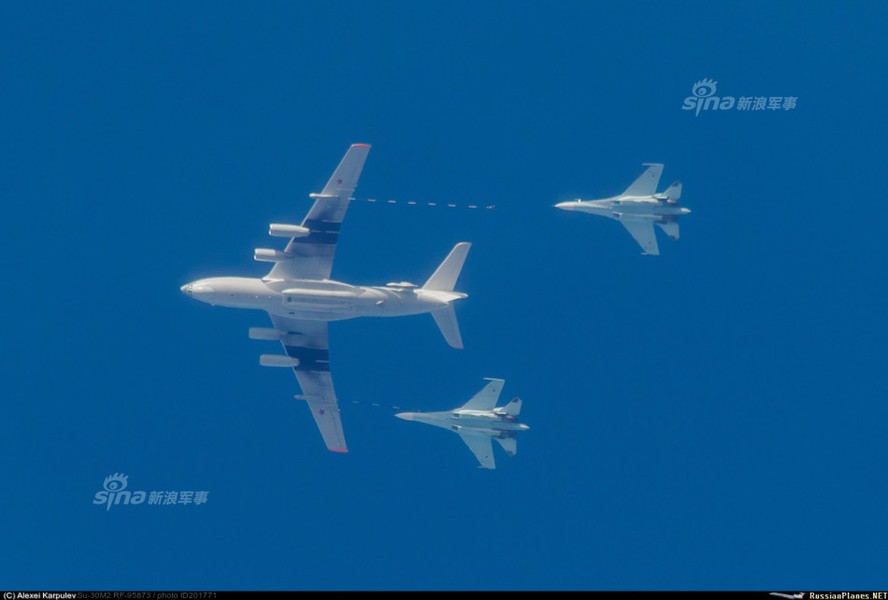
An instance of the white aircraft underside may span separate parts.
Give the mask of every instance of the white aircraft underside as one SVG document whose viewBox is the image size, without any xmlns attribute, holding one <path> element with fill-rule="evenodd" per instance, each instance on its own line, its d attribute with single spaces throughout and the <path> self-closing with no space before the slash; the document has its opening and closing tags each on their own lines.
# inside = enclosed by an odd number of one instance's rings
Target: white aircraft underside
<svg viewBox="0 0 888 600">
<path fill-rule="evenodd" d="M 679 239 L 679 217 L 690 213 L 690 210 L 679 205 L 682 187 L 680 182 L 675 182 L 663 193 L 657 194 L 656 190 L 663 170 L 663 164 L 648 163 L 646 171 L 619 196 L 598 200 L 579 200 L 557 203 L 556 207 L 564 210 L 587 213 L 614 219 L 620 221 L 647 255 L 658 255 L 659 251 L 654 227 L 655 223 L 672 239 Z"/>
<path fill-rule="evenodd" d="M 520 413 L 522 402 L 518 397 L 501 407 L 495 407 L 505 382 L 501 379 L 488 378 L 489 383 L 462 407 L 451 411 L 431 412 L 409 412 L 395 414 L 400 419 L 419 422 L 450 430 L 458 434 L 480 463 L 480 467 L 488 469 L 496 469 L 491 440 L 496 440 L 510 457 L 517 453 L 516 432 L 530 429 L 527 425 L 519 422 L 517 418 Z"/>
<path fill-rule="evenodd" d="M 260 356 L 260 365 L 293 368 L 303 393 L 299 398 L 306 400 L 328 449 L 335 452 L 348 452 L 330 372 L 328 322 L 366 316 L 387 317 L 431 313 L 448 343 L 462 349 L 462 342 L 452 302 L 468 296 L 453 290 L 470 247 L 468 243 L 458 243 L 422 288 L 406 282 L 370 287 L 355 286 L 329 279 L 341 225 L 370 148 L 366 143 L 351 146 L 321 194 L 311 194 L 316 200 L 301 225 L 271 224 L 269 235 L 290 238 L 284 251 L 257 249 L 254 259 L 275 264 L 264 278 L 224 277 L 202 279 L 182 286 L 181 291 L 195 299 L 213 305 L 266 311 L 271 319 L 273 328 L 250 328 L 250 339 L 280 341 L 286 354 Z"/>
</svg>

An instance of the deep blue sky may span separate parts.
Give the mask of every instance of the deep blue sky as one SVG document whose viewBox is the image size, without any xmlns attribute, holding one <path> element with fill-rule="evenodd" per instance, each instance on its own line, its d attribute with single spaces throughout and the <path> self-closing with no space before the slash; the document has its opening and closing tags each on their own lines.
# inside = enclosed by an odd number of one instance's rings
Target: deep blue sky
<svg viewBox="0 0 888 600">
<path fill-rule="evenodd" d="M 887 532 L 886 234 L 886 7 L 883 3 L 739 2 L 491 2 L 5 3 L 0 10 L 0 259 L 4 276 L 0 588 L 403 589 L 715 589 L 886 588 Z M 351 453 L 327 453 L 289 371 L 259 368 L 257 354 L 277 349 L 246 338 L 247 327 L 268 325 L 265 315 L 200 305 L 179 294 L 179 285 L 203 276 L 265 274 L 251 250 L 281 243 L 264 235 L 268 223 L 299 221 L 350 142 L 373 143 L 358 195 L 405 200 L 497 204 L 489 213 L 356 203 L 347 215 L 333 276 L 353 283 L 422 282 L 456 241 L 475 242 L 458 288 L 471 295 L 457 307 L 466 350 L 450 350 L 428 316 L 333 323 L 331 330 L 333 371 Z M 551 208 L 559 200 L 617 194 L 641 172 L 641 162 L 665 162 L 663 185 L 680 178 L 688 208 L 680 242 L 660 238 L 662 257 L 645 257 L 618 224 Z M 497 471 L 482 471 L 454 435 L 391 418 L 391 406 L 437 411 L 459 405 L 480 388 L 484 376 L 506 378 L 504 398 L 521 395 L 528 424 L 513 460 L 497 450 Z M 798 96 L 794 111 L 692 114 L 679 109 L 694 81 L 716 78 L 721 95 Z M 203 506 L 93 506 L 92 496 L 113 471 L 129 474 L 130 489 L 210 491 Z"/>
</svg>

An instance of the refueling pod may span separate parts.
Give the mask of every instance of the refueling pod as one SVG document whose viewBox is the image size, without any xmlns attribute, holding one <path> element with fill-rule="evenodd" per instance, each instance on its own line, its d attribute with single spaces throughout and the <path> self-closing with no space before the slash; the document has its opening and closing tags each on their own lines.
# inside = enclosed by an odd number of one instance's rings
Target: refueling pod
<svg viewBox="0 0 888 600">
<path fill-rule="evenodd" d="M 299 359 L 284 355 L 264 354 L 260 356 L 260 365 L 267 367 L 295 367 L 299 365 Z"/>
</svg>

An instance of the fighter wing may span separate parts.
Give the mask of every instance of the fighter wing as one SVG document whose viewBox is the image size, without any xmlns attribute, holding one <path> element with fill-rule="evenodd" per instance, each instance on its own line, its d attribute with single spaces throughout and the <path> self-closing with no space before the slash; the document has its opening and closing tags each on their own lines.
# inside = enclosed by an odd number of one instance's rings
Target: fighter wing
<svg viewBox="0 0 888 600">
<path fill-rule="evenodd" d="M 650 220 L 634 220 L 623 217 L 619 220 L 625 227 L 636 241 L 642 248 L 645 254 L 652 255 L 659 255 L 658 245 L 654 228 L 654 222 Z"/>
<path fill-rule="evenodd" d="M 328 331 L 327 322 L 293 319 L 271 315 L 274 326 L 281 334 L 281 340 L 287 355 L 300 361 L 293 369 L 303 393 L 302 398 L 306 400 L 326 445 L 329 450 L 336 452 L 348 452 L 341 423 L 340 413 L 330 372 Z"/>
<path fill-rule="evenodd" d="M 492 469 L 496 468 L 492 450 L 491 437 L 485 434 L 458 431 L 459 435 L 478 460 L 480 464 L 481 468 Z"/>
<path fill-rule="evenodd" d="M 349 149 L 320 195 L 312 195 L 317 199 L 300 226 L 309 229 L 308 234 L 291 238 L 284 252 L 292 257 L 276 263 L 267 276 L 273 278 L 298 279 L 326 279 L 330 276 L 340 229 L 347 209 L 370 148 L 368 144 L 354 144 Z"/>
<path fill-rule="evenodd" d="M 670 221 L 668 222 L 657 222 L 657 224 L 671 239 L 675 240 L 679 239 L 680 232 L 679 225 L 678 221 Z"/>
<path fill-rule="evenodd" d="M 646 163 L 643 165 L 649 167 L 621 194 L 624 196 L 651 196 L 655 194 L 663 169 L 663 165 L 655 163 Z"/>
<path fill-rule="evenodd" d="M 498 400 L 504 384 L 504 379 L 485 378 L 490 382 L 477 393 L 464 405 L 459 409 L 477 410 L 481 411 L 494 409 Z"/>
</svg>

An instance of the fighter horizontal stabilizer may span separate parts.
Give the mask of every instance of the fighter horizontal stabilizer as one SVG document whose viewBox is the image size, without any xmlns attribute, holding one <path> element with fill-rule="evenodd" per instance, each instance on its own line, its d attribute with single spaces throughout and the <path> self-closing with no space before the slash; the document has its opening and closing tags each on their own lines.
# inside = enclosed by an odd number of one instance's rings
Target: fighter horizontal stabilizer
<svg viewBox="0 0 888 600">
<path fill-rule="evenodd" d="M 512 399 L 509 403 L 501 407 L 496 408 L 494 412 L 498 414 L 503 414 L 516 417 L 520 414 L 521 409 L 522 405 L 522 400 L 517 397 Z"/>
<path fill-rule="evenodd" d="M 659 251 L 652 220 L 636 220 L 623 217 L 620 221 L 636 241 L 641 247 L 646 255 L 659 255 Z"/>
<path fill-rule="evenodd" d="M 675 240 L 679 240 L 679 223 L 676 221 L 669 222 L 658 222 L 657 224 L 671 239 Z"/>
<path fill-rule="evenodd" d="M 496 440 L 504 450 L 508 456 L 512 457 L 517 454 L 517 439 L 514 437 L 497 437 Z"/>
<path fill-rule="evenodd" d="M 449 304 L 444 308 L 434 311 L 430 313 L 448 344 L 452 347 L 458 349 L 463 349 L 463 344 L 455 311 L 453 304 Z"/>
<path fill-rule="evenodd" d="M 496 469 L 495 462 L 493 455 L 491 440 L 490 436 L 484 434 L 466 433 L 459 431 L 459 435 L 478 460 L 481 468 L 490 469 Z"/>
<path fill-rule="evenodd" d="M 471 243 L 463 242 L 457 244 L 432 275 L 422 287 L 423 290 L 444 291 L 448 292 L 453 291 L 471 245 Z"/>
<path fill-rule="evenodd" d="M 489 383 L 477 393 L 464 405 L 459 410 L 466 410 L 489 411 L 494 409 L 501 393 L 505 380 L 501 379 L 488 378 Z"/>
<path fill-rule="evenodd" d="M 623 192 L 622 196 L 644 197 L 654 195 L 660 179 L 663 169 L 664 164 L 652 163 L 646 163 L 643 165 L 649 167 Z"/>
<path fill-rule="evenodd" d="M 681 182 L 676 181 L 669 186 L 663 193 L 663 195 L 669 203 L 674 204 L 678 202 L 681 196 L 682 190 L 682 186 Z"/>
</svg>

